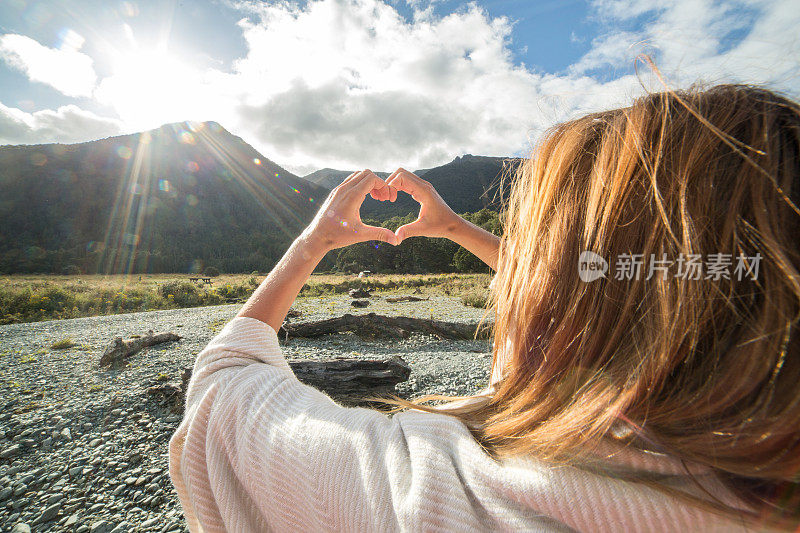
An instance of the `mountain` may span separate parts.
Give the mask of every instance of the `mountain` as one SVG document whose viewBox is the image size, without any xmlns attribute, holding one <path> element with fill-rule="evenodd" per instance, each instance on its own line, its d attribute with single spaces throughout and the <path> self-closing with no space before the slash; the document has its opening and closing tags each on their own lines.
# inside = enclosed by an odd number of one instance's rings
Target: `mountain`
<svg viewBox="0 0 800 533">
<path fill-rule="evenodd" d="M 215 122 L 168 124 L 154 130 L 78 144 L 0 146 L 0 272 L 56 272 L 79 269 L 88 272 L 177 272 L 201 269 L 205 265 L 228 271 L 267 270 L 312 217 L 328 190 L 288 172 Z"/>
<path fill-rule="evenodd" d="M 328 168 L 324 168 L 303 176 L 303 179 L 319 185 L 329 189 L 333 189 L 337 186 L 354 171 L 339 170 Z M 385 179 L 392 173 L 375 171 L 375 174 Z M 421 177 L 430 169 L 421 169 L 413 172 Z"/>
<path fill-rule="evenodd" d="M 486 207 L 496 209 L 500 208 L 496 196 L 500 179 L 506 168 L 510 168 L 518 160 L 500 157 L 476 156 L 467 153 L 444 165 L 428 169 L 415 170 L 414 173 L 432 183 L 444 200 L 458 213 L 478 211 Z M 386 218 L 392 216 L 402 216 L 418 210 L 418 204 L 407 195 L 400 195 L 395 203 L 391 204 L 378 202 L 368 197 L 363 204 L 361 212 L 364 218 Z M 352 171 L 324 168 L 302 177 L 307 180 L 330 189 L 341 183 Z M 390 174 L 385 172 L 375 172 L 379 177 L 386 178 Z"/>
</svg>

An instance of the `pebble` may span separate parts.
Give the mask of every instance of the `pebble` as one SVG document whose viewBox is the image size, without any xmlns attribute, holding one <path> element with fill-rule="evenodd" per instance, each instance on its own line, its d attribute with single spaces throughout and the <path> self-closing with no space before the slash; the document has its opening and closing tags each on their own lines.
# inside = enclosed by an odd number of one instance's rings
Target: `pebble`
<svg viewBox="0 0 800 533">
<path fill-rule="evenodd" d="M 108 533 L 115 527 L 112 523 L 106 520 L 97 520 L 90 525 L 89 530 L 90 533 Z"/>
<path fill-rule="evenodd" d="M 62 500 L 65 496 L 62 494 L 54 494 L 49 497 L 48 498 L 46 502 L 47 505 L 51 505 Z"/>
<path fill-rule="evenodd" d="M 141 523 L 140 527 L 144 529 L 147 528 L 152 527 L 159 523 L 160 520 L 157 516 L 156 518 L 152 518 L 142 523 Z"/>
<path fill-rule="evenodd" d="M 11 529 L 11 533 L 31 533 L 31 529 L 29 525 L 25 523 L 18 523 Z"/>
<path fill-rule="evenodd" d="M 123 521 L 113 529 L 110 533 L 127 533 L 133 529 L 126 521 Z M 144 525 L 141 526 L 144 527 Z"/>
<path fill-rule="evenodd" d="M 168 374 L 172 381 L 179 381 L 182 368 L 190 363 L 213 335 L 210 322 L 230 319 L 239 306 L 223 306 L 0 326 L 0 339 L 4 350 L 21 353 L 69 336 L 98 348 L 106 345 L 110 336 L 118 334 L 125 336 L 150 329 L 170 329 L 183 322 L 184 339 L 173 348 L 152 350 L 145 359 L 135 355 L 129 367 L 118 371 L 98 371 L 95 360 L 56 353 L 47 359 L 47 367 L 14 366 L 13 356 L 3 359 L 4 371 L 13 372 L 21 387 L 9 390 L 0 380 L 0 459 L 0 505 L 0 531 L 8 533 L 16 522 L 28 523 L 34 531 L 69 531 L 81 533 L 104 533 L 143 530 L 169 532 L 185 530 L 183 514 L 167 473 L 166 445 L 183 417 L 152 402 L 145 392 L 160 370 Z M 461 394 L 472 392 L 471 386 L 487 378 L 491 357 L 480 341 L 449 342 L 416 335 L 389 346 L 377 341 L 363 341 L 349 334 L 322 341 L 301 339 L 284 347 L 289 357 L 333 357 L 337 356 L 378 357 L 401 354 L 414 369 L 415 386 L 404 389 L 414 395 L 451 390 Z M 318 320 L 351 312 L 347 297 L 301 298 L 307 320 Z M 454 297 L 442 316 L 448 320 L 477 319 L 484 311 L 465 309 Z M 46 390 L 45 405 L 30 411 L 14 412 L 31 401 L 17 391 L 35 387 Z M 398 308 L 396 312 L 427 318 L 431 309 L 427 306 Z M 41 521 L 45 513 L 56 513 L 52 521 Z M 333 303 L 334 311 L 325 311 L 328 301 Z M 374 308 L 380 310 L 381 302 L 376 300 Z M 453 372 L 453 365 L 464 371 Z"/>
<path fill-rule="evenodd" d="M 45 509 L 39 518 L 37 522 L 40 523 L 49 521 L 55 518 L 58 514 L 61 508 L 61 504 L 55 503 Z"/>
<path fill-rule="evenodd" d="M 20 450 L 20 445 L 16 444 L 3 449 L 0 453 L 0 459 L 5 459 L 10 458 L 16 455 Z"/>
</svg>

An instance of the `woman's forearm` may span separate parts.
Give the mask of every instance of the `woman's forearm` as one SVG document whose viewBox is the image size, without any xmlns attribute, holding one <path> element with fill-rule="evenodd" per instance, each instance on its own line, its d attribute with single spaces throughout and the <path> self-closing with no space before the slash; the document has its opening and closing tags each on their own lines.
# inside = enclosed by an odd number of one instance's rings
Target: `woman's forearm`
<svg viewBox="0 0 800 533">
<path fill-rule="evenodd" d="M 498 269 L 497 268 L 499 247 L 500 243 L 500 238 L 461 217 L 459 217 L 460 220 L 452 231 L 449 238 L 472 253 L 494 270 Z"/>
<path fill-rule="evenodd" d="M 251 296 L 236 316 L 255 318 L 266 323 L 277 331 L 281 326 L 290 307 L 314 269 L 324 256 L 327 251 L 325 247 L 304 233 L 294 241 L 282 258 Z"/>
</svg>

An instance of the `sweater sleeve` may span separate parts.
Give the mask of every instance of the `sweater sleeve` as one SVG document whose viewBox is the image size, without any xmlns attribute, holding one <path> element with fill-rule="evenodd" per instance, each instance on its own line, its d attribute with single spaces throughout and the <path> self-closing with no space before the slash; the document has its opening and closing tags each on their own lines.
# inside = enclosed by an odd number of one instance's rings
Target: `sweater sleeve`
<svg viewBox="0 0 800 533">
<path fill-rule="evenodd" d="M 198 356 L 187 394 L 185 418 L 170 441 L 170 473 L 191 531 L 323 531 L 327 530 L 388 531 L 416 529 L 422 524 L 461 529 L 480 520 L 471 505 L 471 497 L 461 486 L 453 446 L 474 441 L 464 426 L 450 416 L 408 412 L 390 418 L 374 410 L 342 407 L 318 390 L 298 382 L 282 355 L 274 329 L 255 319 L 235 318 Z"/>
</svg>

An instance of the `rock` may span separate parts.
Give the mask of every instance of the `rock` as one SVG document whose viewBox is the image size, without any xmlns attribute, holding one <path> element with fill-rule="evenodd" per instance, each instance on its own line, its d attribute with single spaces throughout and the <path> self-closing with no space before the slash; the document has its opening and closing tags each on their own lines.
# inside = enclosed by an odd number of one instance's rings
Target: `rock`
<svg viewBox="0 0 800 533">
<path fill-rule="evenodd" d="M 60 501 L 64 498 L 64 494 L 54 494 L 47 498 L 46 505 L 52 505 Z"/>
<path fill-rule="evenodd" d="M 78 476 L 82 473 L 82 467 L 78 466 L 69 469 L 68 473 L 71 478 L 74 478 Z"/>
<path fill-rule="evenodd" d="M 369 300 L 352 300 L 351 302 L 351 306 L 353 307 L 360 308 L 364 308 L 370 305 L 370 304 Z"/>
<path fill-rule="evenodd" d="M 60 434 L 61 434 L 62 437 L 67 440 L 71 440 L 72 437 L 69 428 L 63 428 Z"/>
<path fill-rule="evenodd" d="M 6 487 L 1 490 L 0 491 L 0 501 L 4 501 L 9 498 L 12 494 L 14 490 L 10 487 Z"/>
<path fill-rule="evenodd" d="M 57 516 L 59 512 L 61 507 L 61 503 L 56 503 L 51 505 L 45 509 L 37 521 L 37 523 L 42 523 L 47 522 L 53 519 Z"/>
<path fill-rule="evenodd" d="M 29 525 L 25 523 L 18 523 L 11 529 L 11 533 L 31 533 L 31 529 Z"/>
<path fill-rule="evenodd" d="M 0 459 L 7 459 L 17 455 L 20 450 L 20 445 L 16 444 L 3 449 L 0 453 Z"/>
<path fill-rule="evenodd" d="M 371 297 L 370 291 L 361 287 L 360 289 L 351 289 L 348 293 L 350 297 L 356 299 L 367 298 Z"/>
<path fill-rule="evenodd" d="M 96 447 L 102 444 L 103 440 L 99 438 L 95 438 L 89 442 L 89 446 L 92 447 Z"/>
<path fill-rule="evenodd" d="M 140 527 L 143 529 L 147 528 L 152 527 L 158 524 L 160 520 L 160 518 L 156 517 L 148 520 L 140 524 Z"/>
<path fill-rule="evenodd" d="M 70 515 L 64 524 L 65 527 L 70 527 L 76 524 L 78 519 L 78 514 L 76 513 L 72 513 L 74 514 Z"/>
<path fill-rule="evenodd" d="M 90 525 L 89 530 L 90 533 L 108 533 L 115 527 L 112 523 L 106 520 L 101 519 L 94 522 Z"/>
<path fill-rule="evenodd" d="M 127 533 L 133 529 L 126 521 L 123 521 L 117 525 L 111 532 L 112 533 Z"/>
<path fill-rule="evenodd" d="M 14 497 L 19 496 L 27 492 L 28 488 L 25 484 L 21 483 L 19 483 L 15 488 L 13 492 Z"/>
</svg>

